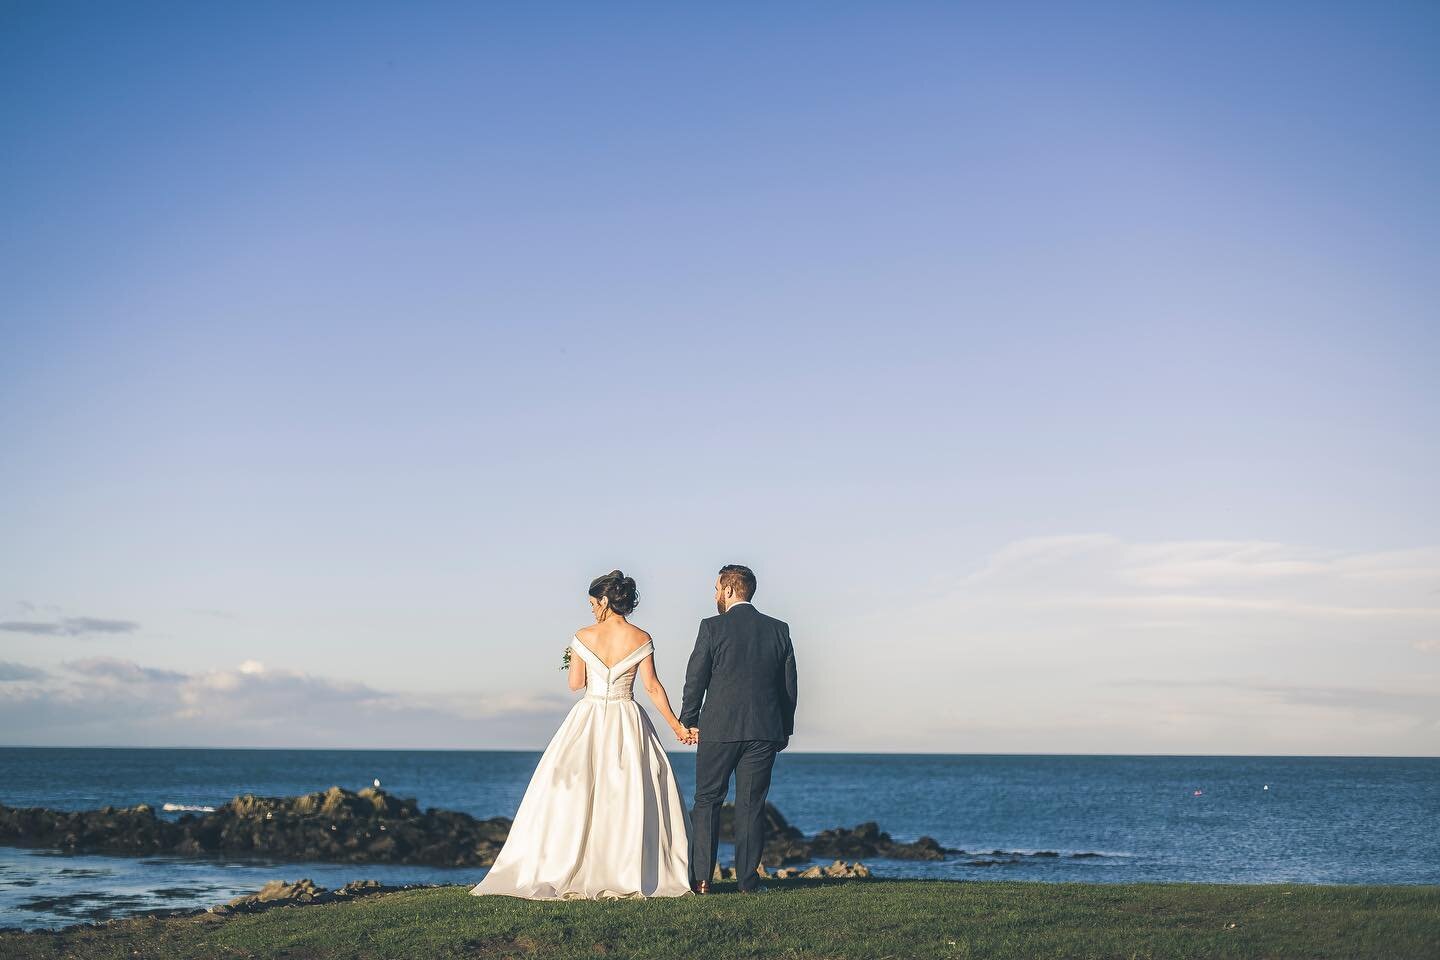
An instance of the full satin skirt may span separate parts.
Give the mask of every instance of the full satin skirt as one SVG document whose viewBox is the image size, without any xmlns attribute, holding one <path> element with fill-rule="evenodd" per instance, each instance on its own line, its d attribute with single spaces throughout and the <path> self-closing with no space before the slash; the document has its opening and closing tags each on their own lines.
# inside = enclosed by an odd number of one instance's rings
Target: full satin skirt
<svg viewBox="0 0 1440 960">
<path fill-rule="evenodd" d="M 689 817 L 674 779 L 673 770 L 646 712 L 632 700 L 599 701 L 588 697 L 576 703 L 548 745 L 527 788 L 503 848 L 487 875 L 469 891 L 473 895 L 502 895 L 532 899 L 600 899 L 689 895 L 688 860 Z"/>
</svg>

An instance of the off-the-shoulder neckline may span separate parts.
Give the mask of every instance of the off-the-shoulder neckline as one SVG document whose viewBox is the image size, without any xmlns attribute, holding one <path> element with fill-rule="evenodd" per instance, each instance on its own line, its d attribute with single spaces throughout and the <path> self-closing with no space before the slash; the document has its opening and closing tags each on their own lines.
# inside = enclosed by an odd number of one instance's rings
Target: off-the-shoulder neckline
<svg viewBox="0 0 1440 960">
<path fill-rule="evenodd" d="M 590 648 L 579 638 L 577 633 L 571 638 L 577 643 L 599 662 L 608 671 L 612 671 L 618 667 L 631 657 L 648 647 L 653 646 L 653 641 L 649 640 L 646 641 L 623 657 L 613 665 L 606 665 L 601 657 Z"/>
</svg>

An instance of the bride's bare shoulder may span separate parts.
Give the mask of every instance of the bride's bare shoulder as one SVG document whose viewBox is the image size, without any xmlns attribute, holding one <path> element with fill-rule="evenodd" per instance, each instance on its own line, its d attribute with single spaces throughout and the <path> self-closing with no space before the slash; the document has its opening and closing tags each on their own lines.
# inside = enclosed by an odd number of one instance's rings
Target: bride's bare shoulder
<svg viewBox="0 0 1440 960">
<path fill-rule="evenodd" d="M 642 628 L 627 623 L 623 641 L 623 647 L 626 651 L 627 657 L 651 642 L 650 634 Z"/>
</svg>

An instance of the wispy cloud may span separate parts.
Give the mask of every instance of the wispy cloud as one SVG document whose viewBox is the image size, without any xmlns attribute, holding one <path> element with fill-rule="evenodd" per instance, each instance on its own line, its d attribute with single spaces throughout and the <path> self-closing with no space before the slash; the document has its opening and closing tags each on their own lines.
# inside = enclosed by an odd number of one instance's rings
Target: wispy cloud
<svg viewBox="0 0 1440 960">
<path fill-rule="evenodd" d="M 190 608 L 188 612 L 201 616 L 217 619 L 234 621 L 240 619 L 234 612 L 219 609 L 209 608 Z"/>
<path fill-rule="evenodd" d="M 234 667 L 190 673 L 148 666 L 123 658 L 97 657 L 64 661 L 61 675 L 23 664 L 0 664 L 0 676 L 35 682 L 0 685 L 0 725 L 9 743 L 268 746 L 433 747 L 529 746 L 548 737 L 573 700 L 562 696 L 506 695 L 486 697 L 467 692 L 439 695 L 416 695 L 379 689 L 365 683 L 271 668 L 251 659 Z"/>
<path fill-rule="evenodd" d="M 0 631 L 12 632 L 40 636 L 81 636 L 95 634 L 121 634 L 133 632 L 139 629 L 140 625 L 132 621 L 81 616 L 64 618 L 56 621 L 25 621 L 15 620 L 0 622 Z"/>
<path fill-rule="evenodd" d="M 888 654 L 899 664 L 925 664 L 925 670 L 906 669 L 906 697 L 930 704 L 935 749 L 997 751 L 1435 754 L 1440 729 L 1440 679 L 1430 655 L 1440 652 L 1440 548 L 1361 552 L 1256 540 L 1135 541 L 1100 533 L 1031 538 L 1008 543 L 922 602 L 856 617 L 861 633 L 887 637 Z M 842 686 L 879 691 L 867 666 L 840 660 L 823 667 Z M 810 701 L 826 728 L 849 729 L 848 708 Z"/>
<path fill-rule="evenodd" d="M 1332 686 L 1293 684 L 1223 678 L 1199 679 L 1154 679 L 1128 678 L 1108 681 L 1108 685 L 1120 687 L 1198 689 L 1203 688 L 1249 692 L 1277 702 L 1317 706 L 1418 718 L 1426 723 L 1440 722 L 1440 689 L 1421 689 L 1412 684 L 1391 689 L 1354 686 Z"/>
<path fill-rule="evenodd" d="M 1405 717 L 1417 717 L 1432 724 L 1440 721 L 1440 690 L 1382 689 L 1337 686 L 1333 687 L 1275 684 L 1264 684 L 1253 687 L 1258 691 L 1278 698 L 1285 702 L 1343 709 L 1364 712 L 1390 714 Z"/>
<path fill-rule="evenodd" d="M 961 592 L 971 598 L 1002 597 L 1022 591 L 1034 602 L 1060 606 L 1105 607 L 1160 614 L 1241 612 L 1302 617 L 1440 621 L 1440 548 L 1354 553 L 1266 541 L 1231 541 L 1219 540 L 1132 542 L 1103 533 L 1025 539 L 1005 546 L 959 584 Z"/>
<path fill-rule="evenodd" d="M 62 666 L 73 672 L 101 680 L 111 680 L 123 683 L 150 682 L 180 682 L 187 679 L 187 675 L 179 672 L 146 667 L 142 667 L 132 661 L 111 657 L 95 657 L 77 660 L 65 661 Z"/>
<path fill-rule="evenodd" d="M 0 661 L 0 682 L 16 682 L 43 679 L 49 675 L 45 670 L 24 664 L 7 661 Z"/>
</svg>

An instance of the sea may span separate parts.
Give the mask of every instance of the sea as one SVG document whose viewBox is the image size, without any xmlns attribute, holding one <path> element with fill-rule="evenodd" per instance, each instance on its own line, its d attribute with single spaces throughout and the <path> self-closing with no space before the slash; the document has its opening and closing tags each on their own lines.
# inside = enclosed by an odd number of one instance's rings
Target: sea
<svg viewBox="0 0 1440 960">
<path fill-rule="evenodd" d="M 769 800 L 805 834 L 872 821 L 899 841 L 928 836 L 962 852 L 939 862 L 873 860 L 866 863 L 878 877 L 1109 883 L 1154 882 L 1364 884 L 1440 884 L 1440 758 L 1166 756 L 809 754 L 785 752 L 777 758 Z M 418 800 L 420 806 L 464 811 L 478 818 L 514 815 L 540 753 L 499 751 L 0 748 L 0 803 L 74 810 L 148 803 L 167 817 L 219 805 L 242 793 L 287 797 L 337 785 L 358 790 L 378 780 L 386 791 Z M 0 927 L 51 928 L 161 910 L 210 906 L 256 890 L 269 880 L 310 878 L 328 888 L 359 878 L 401 883 L 474 884 L 485 870 L 165 856 L 127 858 L 0 846 Z M 693 752 L 670 755 L 681 788 L 693 783 Z"/>
</svg>

